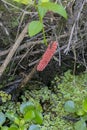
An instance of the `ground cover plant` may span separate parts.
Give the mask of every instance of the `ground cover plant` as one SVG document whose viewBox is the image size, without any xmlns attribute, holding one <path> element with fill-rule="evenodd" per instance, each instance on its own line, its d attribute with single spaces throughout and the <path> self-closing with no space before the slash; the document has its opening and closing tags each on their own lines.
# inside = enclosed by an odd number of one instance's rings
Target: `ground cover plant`
<svg viewBox="0 0 87 130">
<path fill-rule="evenodd" d="M 86 12 L 87 8 L 87 4 L 86 0 L 62 0 L 55 1 L 49 0 L 11 0 L 1 0 L 0 3 L 0 66 L 0 129 L 3 130 L 53 130 L 87 130 L 87 50 L 87 23 Z"/>
<path fill-rule="evenodd" d="M 20 110 L 22 111 L 26 105 L 27 103 L 27 108 L 29 103 L 29 110 L 33 109 L 32 108 L 31 106 L 35 104 L 35 109 L 36 107 L 38 112 L 38 110 L 42 112 L 43 118 L 40 116 L 40 122 L 36 122 L 41 124 L 37 127 L 39 127 L 39 129 L 44 130 L 49 130 L 47 129 L 54 130 L 52 129 L 59 130 L 83 130 L 87 129 L 86 126 L 86 119 L 87 121 L 86 111 L 87 101 L 86 103 L 87 89 L 87 84 L 86 86 L 87 80 L 87 74 L 85 71 L 84 73 L 79 75 L 80 76 L 75 76 L 71 74 L 71 71 L 68 71 L 64 73 L 64 76 L 59 76 L 61 77 L 56 76 L 52 82 L 51 86 L 50 87 L 42 85 L 36 84 L 31 84 L 31 91 L 27 88 L 29 88 L 27 85 L 27 87 L 21 96 L 21 98 L 24 103 L 23 102 L 22 106 L 20 102 L 16 103 L 11 102 L 7 102 L 6 105 L 2 105 L 2 107 L 0 107 L 0 111 L 5 113 L 9 113 L 10 109 L 12 114 L 13 112 L 18 114 L 18 120 L 20 116 L 22 120 L 23 120 Z M 26 119 L 31 118 L 33 117 L 31 116 L 30 118 L 30 115 L 25 115 Z M 8 114 L 8 118 L 13 115 L 11 115 Z M 14 117 L 12 118 L 16 118 L 16 116 L 12 116 Z M 28 126 L 31 125 L 31 123 L 29 123 Z M 25 129 L 27 127 L 26 125 Z M 8 105 L 9 103 L 9 107 Z M 41 107 L 42 105 L 42 109 Z M 75 107 L 76 105 L 76 109 Z M 27 102 L 28 101 L 30 102 Z M 20 108 L 22 109 L 19 109 Z M 43 119 L 43 122 L 42 120 Z M 13 120 L 12 121 L 13 123 Z"/>
<path fill-rule="evenodd" d="M 35 105 L 31 102 L 24 102 L 20 105 L 19 109 L 20 113 L 20 115 L 16 113 L 14 112 L 16 111 L 12 111 L 8 109 L 8 110 L 5 114 L 2 112 L 0 112 L 0 126 L 1 130 L 25 130 L 29 129 L 27 130 L 32 130 L 37 129 L 35 130 L 40 130 L 40 129 L 39 125 L 35 125 L 38 124 L 42 124 L 43 120 L 43 117 L 41 113 L 42 110 L 40 105 L 38 104 L 36 109 L 36 105 Z M 2 125 L 6 123 L 6 118 L 7 118 L 9 122 L 9 126 L 4 125 Z"/>
</svg>

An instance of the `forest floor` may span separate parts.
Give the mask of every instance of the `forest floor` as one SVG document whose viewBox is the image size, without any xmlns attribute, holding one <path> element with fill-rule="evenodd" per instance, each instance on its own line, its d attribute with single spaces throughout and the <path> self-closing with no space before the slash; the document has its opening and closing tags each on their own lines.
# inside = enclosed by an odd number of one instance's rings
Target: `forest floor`
<svg viewBox="0 0 87 130">
<path fill-rule="evenodd" d="M 38 101 L 41 105 L 43 110 L 44 120 L 42 126 L 42 130 L 76 130 L 74 124 L 79 119 L 74 114 L 69 115 L 63 108 L 64 104 L 67 100 L 72 100 L 81 105 L 81 100 L 84 100 L 87 94 L 87 71 L 87 16 L 86 18 L 87 10 L 87 0 L 65 0 L 62 2 L 59 0 L 58 2 L 62 4 L 66 9 L 68 15 L 68 19 L 66 20 L 55 13 L 51 14 L 47 13 L 44 19 L 45 31 L 48 44 L 49 42 L 54 40 L 58 41 L 59 45 L 55 55 L 46 68 L 41 72 L 37 72 L 34 68 L 40 59 L 45 50 L 47 46 L 43 43 L 43 35 L 44 34 L 40 33 L 35 36 L 31 38 L 26 34 L 20 45 L 17 49 L 14 55 L 11 59 L 8 65 L 0 78 L 0 90 L 11 94 L 13 100 L 20 104 L 21 102 L 30 100 L 33 101 Z M 38 19 L 37 12 L 32 8 L 26 8 L 26 6 L 15 3 L 9 0 L 1 0 L 0 3 L 0 65 L 1 67 L 3 65 L 6 58 L 15 42 L 18 38 L 19 35 L 25 27 L 27 23 L 32 21 Z M 4 105 L 0 99 L 1 106 L 0 107 L 1 112 L 5 108 L 4 112 L 6 112 L 7 106 L 12 107 L 16 106 L 16 103 L 9 101 Z M 19 87 L 24 84 L 26 79 L 29 75 L 29 80 L 27 85 L 23 88 Z M 32 12 L 28 12 L 29 9 Z M 58 81 L 55 80 L 57 77 Z M 0 67 L 1 71 L 2 68 Z"/>
</svg>

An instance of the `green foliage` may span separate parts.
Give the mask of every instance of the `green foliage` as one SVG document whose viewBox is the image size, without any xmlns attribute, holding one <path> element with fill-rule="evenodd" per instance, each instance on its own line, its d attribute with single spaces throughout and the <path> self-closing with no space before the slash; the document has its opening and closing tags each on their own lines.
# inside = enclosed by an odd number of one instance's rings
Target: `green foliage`
<svg viewBox="0 0 87 130">
<path fill-rule="evenodd" d="M 63 6 L 50 2 L 42 2 L 40 6 L 45 9 L 49 11 L 53 11 L 54 13 L 58 13 L 59 14 L 65 18 L 67 19 L 67 15 L 65 10 Z"/>
<path fill-rule="evenodd" d="M 0 113 L 0 122 L 1 130 L 5 129 L 8 130 L 25 130 L 29 129 L 30 130 L 34 130 L 36 127 L 36 130 L 40 130 L 39 126 L 37 125 L 30 125 L 30 123 L 41 124 L 42 124 L 43 120 L 43 115 L 42 117 L 41 111 L 39 111 L 37 107 L 31 102 L 25 102 L 20 105 L 20 109 L 21 115 L 19 115 L 16 113 L 9 110 L 9 111 L 4 114 L 1 112 Z M 9 127 L 1 126 L 6 122 L 6 118 L 9 119 L 10 122 L 10 126 Z"/>
<path fill-rule="evenodd" d="M 34 125 L 34 124 L 30 126 L 29 130 L 40 130 L 40 127 L 38 125 Z"/>
<path fill-rule="evenodd" d="M 77 104 L 76 104 L 72 101 L 68 101 L 66 102 L 64 108 L 66 109 L 64 110 L 71 113 L 75 113 L 75 115 L 80 116 L 80 120 L 75 123 L 75 130 L 87 130 L 86 124 L 87 118 L 87 98 L 85 99 L 84 99 L 81 106 Z M 80 100 L 81 100 L 81 99 L 80 98 Z"/>
<path fill-rule="evenodd" d="M 11 94 L 7 94 L 6 92 L 2 91 L 0 91 L 0 95 L 2 102 L 5 102 L 11 100 Z"/>
<path fill-rule="evenodd" d="M 4 124 L 2 123 L 4 123 L 6 119 L 5 115 L 1 112 L 0 113 L 0 126 Z"/>
<path fill-rule="evenodd" d="M 29 36 L 31 37 L 37 34 L 41 31 L 43 31 L 44 41 L 46 43 L 45 33 L 44 32 L 43 17 L 45 16 L 46 12 L 50 11 L 54 11 L 52 12 L 57 13 L 62 16 L 66 19 L 67 19 L 67 14 L 63 6 L 59 5 L 60 4 L 56 4 L 52 2 L 51 2 L 48 0 L 39 0 L 38 2 L 35 0 L 34 2 L 31 0 L 13 0 L 19 3 L 21 3 L 26 5 L 30 4 L 30 5 L 34 6 L 34 7 L 37 11 L 38 12 L 39 20 L 37 21 L 33 21 L 29 24 L 28 31 Z"/>
<path fill-rule="evenodd" d="M 76 123 L 75 124 L 75 130 L 87 130 L 86 124 L 87 123 L 83 121 L 85 120 L 81 120 Z"/>
<path fill-rule="evenodd" d="M 31 0 L 13 0 L 19 3 L 21 3 L 27 5 L 31 3 L 33 1 Z"/>
<path fill-rule="evenodd" d="M 84 111 L 87 112 L 87 98 L 85 98 L 82 105 Z"/>
<path fill-rule="evenodd" d="M 37 128 L 43 130 L 82 130 L 79 128 L 83 128 L 81 129 L 85 130 L 85 126 L 87 119 L 87 115 L 85 110 L 83 106 L 86 105 L 87 91 L 87 72 L 84 72 L 84 73 L 77 76 L 72 75 L 70 71 L 66 71 L 63 76 L 56 76 L 52 82 L 52 85 L 49 87 L 42 85 L 39 84 L 35 82 L 35 84 L 29 84 L 26 88 L 23 95 L 20 97 L 23 101 L 22 105 L 21 103 L 21 106 L 19 102 L 15 104 L 12 102 L 8 103 L 10 102 L 5 103 L 3 106 L 0 106 L 0 111 L 2 111 L 6 114 L 10 110 L 16 118 L 15 117 L 15 121 L 12 121 L 8 123 L 12 125 L 8 127 L 10 128 L 14 124 L 16 128 L 17 126 L 19 130 L 27 130 L 35 129 L 31 127 L 32 125 L 30 124 L 36 125 L 35 130 L 37 130 Z M 28 112 L 27 109 L 31 110 L 32 112 L 34 109 L 34 113 L 35 115 L 35 110 L 40 111 L 38 112 L 42 113 L 42 107 L 44 112 L 43 122 L 41 125 L 37 125 L 36 123 L 36 119 L 34 118 L 30 121 L 25 121 L 24 117 L 26 112 Z M 68 104 L 68 109 L 71 111 L 65 111 L 64 107 L 67 102 Z M 75 112 L 73 114 L 70 109 L 74 110 L 72 109 L 75 108 Z M 74 122 L 73 123 L 73 119 L 77 120 L 79 121 Z M 5 126 L 3 126 L 1 130 L 3 130 Z M 42 106 L 40 105 L 39 102 L 41 102 Z M 10 120 L 8 117 L 7 118 L 7 120 Z M 63 117 L 67 117 L 66 119 Z M 19 125 L 20 125 L 20 129 L 19 129 Z M 6 130 L 8 130 L 7 127 Z M 31 92 L 30 90 L 31 88 Z"/>
<path fill-rule="evenodd" d="M 66 115 L 68 116 L 66 117 L 70 116 L 71 118 L 75 118 L 80 120 L 78 121 L 74 124 L 72 125 L 75 127 L 70 130 L 74 130 L 72 129 L 77 130 L 87 130 L 86 121 L 87 123 L 87 72 L 84 72 L 84 74 L 81 74 L 77 76 L 73 76 L 70 71 L 67 71 L 64 75 L 63 77 L 59 77 L 62 79 L 60 79 L 57 77 L 55 77 L 55 81 L 57 85 L 58 83 L 58 88 L 63 95 L 63 97 L 65 101 L 63 101 L 61 102 L 65 105 L 64 106 L 65 114 L 64 113 L 64 112 L 63 112 L 62 116 L 63 114 Z"/>
<path fill-rule="evenodd" d="M 66 102 L 64 106 L 64 107 L 67 112 L 74 113 L 76 108 L 75 107 L 75 103 L 72 101 L 70 100 Z"/>
<path fill-rule="evenodd" d="M 20 112 L 24 114 L 30 110 L 33 110 L 35 107 L 33 103 L 31 102 L 23 102 L 20 106 Z"/>
<path fill-rule="evenodd" d="M 40 32 L 43 28 L 43 23 L 39 21 L 32 21 L 29 25 L 28 30 L 30 38 L 31 37 Z"/>
</svg>

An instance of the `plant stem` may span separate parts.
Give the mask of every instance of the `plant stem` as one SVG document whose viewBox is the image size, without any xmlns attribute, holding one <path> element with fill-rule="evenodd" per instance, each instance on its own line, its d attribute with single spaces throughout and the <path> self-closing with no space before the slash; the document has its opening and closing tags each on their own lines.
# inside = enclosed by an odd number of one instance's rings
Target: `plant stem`
<svg viewBox="0 0 87 130">
<path fill-rule="evenodd" d="M 44 26 L 43 21 L 43 17 L 42 19 L 38 9 L 38 4 L 36 7 L 36 0 L 34 0 L 34 5 L 38 13 L 40 23 L 41 22 Z M 43 37 L 44 39 L 43 40 L 45 45 L 47 45 L 47 42 L 45 32 L 44 27 L 43 25 L 42 34 L 43 32 Z"/>
</svg>

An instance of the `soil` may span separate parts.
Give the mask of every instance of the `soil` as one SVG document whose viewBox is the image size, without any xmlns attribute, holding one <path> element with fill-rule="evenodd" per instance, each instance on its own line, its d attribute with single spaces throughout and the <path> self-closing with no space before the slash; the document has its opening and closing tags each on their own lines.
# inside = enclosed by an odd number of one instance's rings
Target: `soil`
<svg viewBox="0 0 87 130">
<path fill-rule="evenodd" d="M 36 72 L 32 77 L 32 81 L 38 81 L 48 86 L 50 86 L 51 81 L 54 77 L 57 73 L 57 75 L 61 75 L 70 68 L 74 74 L 78 74 L 86 70 L 87 68 L 87 35 L 86 37 L 87 31 L 87 18 L 85 17 L 87 13 L 87 3 L 85 3 L 77 21 L 76 20 L 80 9 L 81 9 L 83 2 L 83 0 L 76 0 L 71 2 L 67 0 L 63 2 L 63 5 L 67 7 L 66 8 L 68 14 L 68 18 L 69 19 L 65 20 L 58 15 L 56 14 L 52 14 L 52 16 L 48 14 L 44 17 L 45 30 L 47 31 L 46 36 L 47 38 L 52 39 L 58 39 L 59 45 L 59 47 L 54 57 L 43 72 Z M 5 3 L 1 2 L 0 7 L 0 43 L 1 41 L 0 47 L 0 51 L 3 52 L 10 48 L 14 43 L 16 38 L 17 38 L 17 33 L 19 34 L 22 30 L 26 24 L 29 19 L 31 21 L 35 19 L 38 19 L 37 15 L 24 15 L 26 16 L 21 15 L 21 11 L 18 10 L 10 6 L 9 5 L 5 6 Z M 2 77 L 0 83 L 4 85 L 5 86 L 9 83 L 22 77 L 23 80 L 24 76 L 24 75 L 29 74 L 32 69 L 37 61 L 41 57 L 44 52 L 46 48 L 46 46 L 42 43 L 38 45 L 32 45 L 31 48 L 26 47 L 20 51 L 17 51 L 14 56 Z M 43 37 L 41 33 L 33 38 L 30 38 L 30 37 L 26 35 L 21 45 L 26 44 L 28 41 L 33 42 L 38 41 L 43 40 Z M 71 36 L 72 28 L 75 22 L 76 22 L 75 27 L 72 38 L 70 44 L 68 52 L 64 53 L 68 45 L 70 36 Z M 1 65 L 6 57 L 7 53 L 0 56 L 0 63 Z M 50 17 L 54 19 L 52 23 Z M 25 9 L 25 5 L 21 8 Z M 55 27 L 55 30 L 52 29 Z M 20 26 L 20 22 L 21 20 L 21 24 Z M 22 18 L 22 16 L 23 17 L 23 21 Z"/>
</svg>

